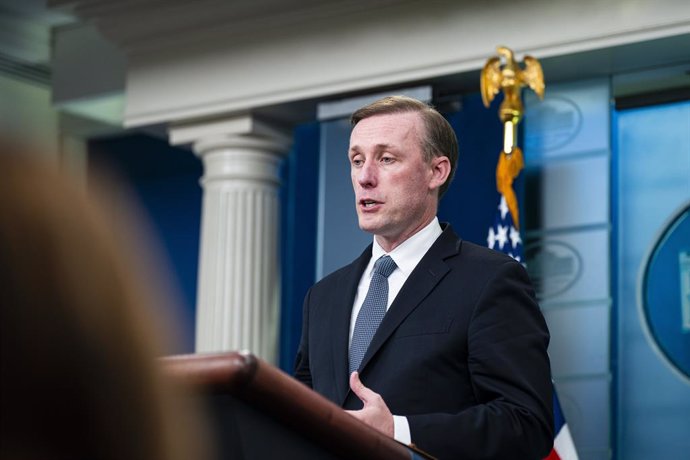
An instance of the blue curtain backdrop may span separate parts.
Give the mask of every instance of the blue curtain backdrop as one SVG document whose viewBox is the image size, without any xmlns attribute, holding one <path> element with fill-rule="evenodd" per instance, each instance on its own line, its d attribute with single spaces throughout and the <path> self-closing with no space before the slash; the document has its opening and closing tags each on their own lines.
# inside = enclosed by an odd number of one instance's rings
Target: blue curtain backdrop
<svg viewBox="0 0 690 460">
<path fill-rule="evenodd" d="M 317 208 L 318 202 L 319 148 L 319 124 L 315 122 L 298 126 L 293 132 L 293 148 L 284 163 L 282 172 L 283 184 L 281 191 L 281 298 L 280 351 L 279 356 L 281 369 L 291 373 L 300 338 L 302 315 L 302 302 L 307 291 L 315 280 Z"/>
<path fill-rule="evenodd" d="M 149 222 L 154 238 L 160 242 L 163 254 L 169 264 L 173 283 L 179 288 L 180 297 L 177 301 L 182 310 L 170 312 L 179 317 L 181 324 L 180 353 L 194 352 L 194 328 L 202 192 L 199 182 L 202 172 L 201 161 L 188 150 L 173 147 L 163 140 L 140 134 L 92 140 L 88 146 L 90 171 L 106 169 L 131 191 Z M 175 306 L 158 306 L 164 311 Z"/>
<path fill-rule="evenodd" d="M 454 180 L 440 204 L 438 214 L 440 221 L 450 222 L 456 231 L 462 238 L 485 247 L 489 227 L 493 222 L 500 195 L 496 189 L 495 171 L 503 141 L 503 129 L 497 114 L 497 109 L 502 97 L 497 98 L 488 109 L 483 106 L 480 94 L 475 94 L 462 98 L 462 110 L 445 115 L 458 136 L 459 146 L 459 154 L 458 167 Z M 522 176 L 520 176 L 514 185 L 519 200 L 522 194 Z"/>
</svg>

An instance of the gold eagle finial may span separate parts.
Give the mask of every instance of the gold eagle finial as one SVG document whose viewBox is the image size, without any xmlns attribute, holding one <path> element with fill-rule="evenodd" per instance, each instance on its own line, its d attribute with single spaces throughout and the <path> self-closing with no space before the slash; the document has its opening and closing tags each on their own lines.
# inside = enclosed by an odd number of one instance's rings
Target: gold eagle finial
<svg viewBox="0 0 690 460">
<path fill-rule="evenodd" d="M 514 54 L 511 49 L 500 45 L 497 49 L 499 56 L 494 56 L 488 59 L 481 72 L 480 84 L 483 103 L 487 108 L 501 88 L 505 94 L 505 98 L 499 109 L 499 116 L 503 122 L 511 121 L 516 124 L 522 116 L 523 108 L 520 96 L 520 89 L 524 86 L 529 86 L 541 98 L 543 98 L 545 88 L 542 67 L 536 59 L 528 55 L 524 57 L 525 69 L 521 68 L 514 58 Z"/>
</svg>

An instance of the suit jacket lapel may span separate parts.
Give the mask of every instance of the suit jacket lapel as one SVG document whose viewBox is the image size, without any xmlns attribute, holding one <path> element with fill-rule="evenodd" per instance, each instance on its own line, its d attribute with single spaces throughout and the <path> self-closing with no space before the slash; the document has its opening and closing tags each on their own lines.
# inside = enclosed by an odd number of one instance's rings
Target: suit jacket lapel
<svg viewBox="0 0 690 460">
<path fill-rule="evenodd" d="M 348 360 L 349 356 L 349 333 L 353 303 L 358 287 L 360 279 L 371 257 L 371 244 L 353 263 L 348 266 L 340 281 L 344 285 L 336 290 L 344 294 L 336 298 L 335 303 L 332 307 L 332 319 L 330 323 L 333 327 L 332 351 L 335 388 L 338 396 L 338 400 L 342 405 L 349 390 Z"/>
<path fill-rule="evenodd" d="M 388 339 L 395 330 L 434 288 L 441 280 L 449 270 L 448 265 L 443 261 L 449 257 L 457 254 L 460 241 L 449 225 L 448 225 L 408 278 L 386 314 L 373 338 L 360 366 L 361 372 L 365 370 L 367 364 Z"/>
</svg>

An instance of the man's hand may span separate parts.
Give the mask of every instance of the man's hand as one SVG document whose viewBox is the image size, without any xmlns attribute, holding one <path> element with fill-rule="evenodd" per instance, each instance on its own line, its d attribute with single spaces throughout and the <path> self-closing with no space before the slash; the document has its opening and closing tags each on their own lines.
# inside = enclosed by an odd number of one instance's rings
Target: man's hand
<svg viewBox="0 0 690 460">
<path fill-rule="evenodd" d="M 391 437 L 394 437 L 394 425 L 393 416 L 381 396 L 363 385 L 359 377 L 358 372 L 353 372 L 350 377 L 350 388 L 364 404 L 363 409 L 356 411 L 346 411 L 359 420 Z"/>
</svg>

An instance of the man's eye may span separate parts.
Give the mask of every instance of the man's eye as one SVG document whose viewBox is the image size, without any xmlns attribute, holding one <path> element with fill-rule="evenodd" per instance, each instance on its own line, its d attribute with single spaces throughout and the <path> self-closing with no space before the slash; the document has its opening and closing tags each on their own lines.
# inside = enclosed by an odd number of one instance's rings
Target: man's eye
<svg viewBox="0 0 690 460">
<path fill-rule="evenodd" d="M 382 157 L 381 160 L 382 163 L 386 164 L 390 164 L 394 162 L 394 158 L 390 157 Z"/>
<path fill-rule="evenodd" d="M 352 159 L 351 162 L 353 166 L 361 166 L 363 162 L 362 160 L 358 159 Z"/>
</svg>

